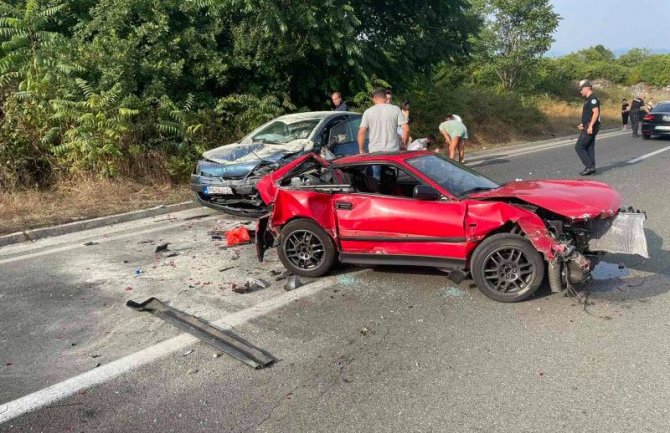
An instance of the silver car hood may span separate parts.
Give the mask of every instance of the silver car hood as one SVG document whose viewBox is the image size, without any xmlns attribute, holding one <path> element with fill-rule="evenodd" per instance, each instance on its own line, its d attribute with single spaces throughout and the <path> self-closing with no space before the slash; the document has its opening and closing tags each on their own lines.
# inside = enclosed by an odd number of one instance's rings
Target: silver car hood
<svg viewBox="0 0 670 433">
<path fill-rule="evenodd" d="M 234 143 L 221 146 L 207 151 L 203 153 L 203 157 L 209 160 L 222 164 L 241 163 L 245 163 L 262 159 L 271 159 L 271 155 L 301 152 L 310 152 L 313 148 L 313 142 L 307 139 L 299 139 L 283 144 L 272 144 L 256 143 L 246 144 Z"/>
</svg>

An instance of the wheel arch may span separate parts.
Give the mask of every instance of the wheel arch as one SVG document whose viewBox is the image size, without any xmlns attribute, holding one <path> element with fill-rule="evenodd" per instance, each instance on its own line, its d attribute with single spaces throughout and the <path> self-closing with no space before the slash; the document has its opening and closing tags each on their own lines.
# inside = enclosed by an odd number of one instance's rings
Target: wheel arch
<svg viewBox="0 0 670 433">
<path fill-rule="evenodd" d="M 339 243 L 337 237 L 332 229 L 326 228 L 319 224 L 317 220 L 308 216 L 302 215 L 294 215 L 287 220 L 282 222 L 281 225 L 277 225 L 273 227 L 278 234 L 286 225 L 293 222 L 302 220 L 311 222 L 317 225 L 327 233 L 331 238 L 337 248 L 339 249 Z"/>
<path fill-rule="evenodd" d="M 564 252 L 566 246 L 558 242 L 551 234 L 544 220 L 536 213 L 523 207 L 504 202 L 482 202 L 468 207 L 468 217 L 466 225 L 469 229 L 468 237 L 477 241 L 477 245 L 473 249 L 470 259 L 482 242 L 492 236 L 502 233 L 520 234 L 525 238 L 544 256 L 547 262 Z"/>
</svg>

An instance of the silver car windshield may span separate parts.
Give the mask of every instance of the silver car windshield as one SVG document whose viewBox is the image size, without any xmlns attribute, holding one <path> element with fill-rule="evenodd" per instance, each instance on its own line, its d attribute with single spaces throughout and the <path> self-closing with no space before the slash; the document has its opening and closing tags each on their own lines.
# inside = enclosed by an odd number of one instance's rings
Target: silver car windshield
<svg viewBox="0 0 670 433">
<path fill-rule="evenodd" d="M 311 134 L 315 127 L 320 123 L 321 119 L 304 119 L 294 122 L 287 122 L 280 120 L 276 120 L 272 121 L 253 132 L 242 140 L 240 143 L 245 144 L 255 143 L 274 144 L 283 144 L 300 139 L 307 139 Z"/>
<path fill-rule="evenodd" d="M 412 166 L 455 196 L 462 197 L 474 192 L 495 189 L 499 187 L 499 185 L 477 172 L 455 162 L 443 155 L 436 154 L 434 155 L 424 155 L 406 160 Z"/>
</svg>

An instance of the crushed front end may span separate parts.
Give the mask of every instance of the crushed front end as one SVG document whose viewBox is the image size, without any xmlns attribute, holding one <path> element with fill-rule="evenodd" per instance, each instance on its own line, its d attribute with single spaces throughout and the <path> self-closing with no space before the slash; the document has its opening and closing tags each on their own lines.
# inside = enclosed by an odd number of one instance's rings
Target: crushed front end
<svg viewBox="0 0 670 433">
<path fill-rule="evenodd" d="M 264 161 L 258 162 L 226 165 L 203 159 L 198 162 L 191 176 L 191 189 L 194 193 L 197 201 L 201 204 L 230 214 L 247 217 L 257 217 L 267 212 L 267 207 L 259 195 L 257 184 L 260 179 L 277 168 L 277 163 Z"/>
<path fill-rule="evenodd" d="M 567 289 L 574 285 L 589 281 L 591 277 L 591 272 L 605 253 L 634 254 L 648 259 L 648 253 L 643 224 L 647 216 L 642 212 L 622 209 L 612 215 L 607 214 L 597 215 L 585 215 L 577 219 L 563 218 L 556 215 L 544 218 L 550 233 L 560 247 L 554 257 L 548 257 L 548 276 L 551 289 L 555 292 Z"/>
</svg>

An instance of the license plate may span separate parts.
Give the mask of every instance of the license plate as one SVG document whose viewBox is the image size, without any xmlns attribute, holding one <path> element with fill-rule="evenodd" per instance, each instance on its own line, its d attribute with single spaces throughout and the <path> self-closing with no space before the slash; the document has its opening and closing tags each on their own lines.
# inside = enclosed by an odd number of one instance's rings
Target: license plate
<svg viewBox="0 0 670 433">
<path fill-rule="evenodd" d="M 211 195 L 215 194 L 226 195 L 232 195 L 233 193 L 232 189 L 231 187 L 219 186 L 209 186 L 205 188 L 205 194 Z"/>
<path fill-rule="evenodd" d="M 657 126 L 656 125 L 655 130 L 660 131 L 670 131 L 670 126 Z"/>
</svg>

